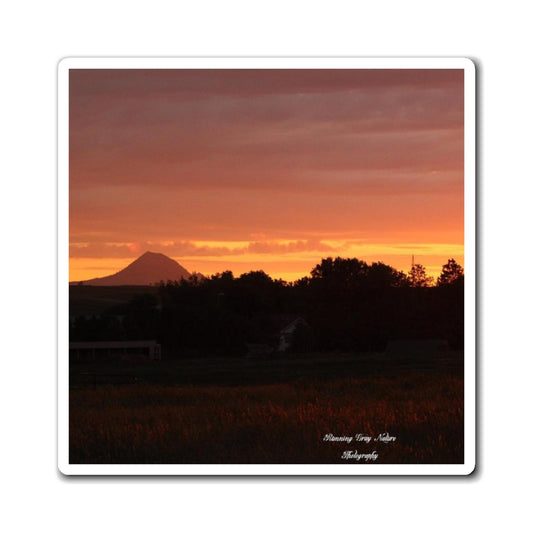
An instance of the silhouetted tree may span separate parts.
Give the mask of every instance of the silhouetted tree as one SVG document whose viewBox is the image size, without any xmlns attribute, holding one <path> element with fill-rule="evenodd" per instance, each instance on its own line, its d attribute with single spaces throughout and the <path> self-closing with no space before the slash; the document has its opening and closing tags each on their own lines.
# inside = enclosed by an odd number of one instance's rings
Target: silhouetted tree
<svg viewBox="0 0 533 533">
<path fill-rule="evenodd" d="M 292 353 L 304 353 L 312 351 L 315 347 L 315 338 L 312 330 L 307 324 L 303 323 L 298 323 L 292 335 L 290 347 L 289 351 Z"/>
<path fill-rule="evenodd" d="M 425 267 L 419 264 L 414 264 L 409 272 L 408 277 L 408 282 L 411 287 L 429 287 L 433 285 L 434 279 L 426 274 Z"/>
<path fill-rule="evenodd" d="M 461 283 L 464 281 L 464 271 L 461 265 L 460 265 L 452 258 L 442 267 L 442 271 L 440 275 L 437 280 L 437 286 L 442 286 L 453 285 Z"/>
<path fill-rule="evenodd" d="M 250 286 L 261 287 L 267 287 L 274 283 L 274 280 L 267 274 L 261 270 L 256 271 L 251 271 L 247 273 L 243 273 L 238 279 Z"/>
<path fill-rule="evenodd" d="M 156 294 L 137 295 L 129 302 L 116 306 L 98 318 L 80 318 L 71 323 L 71 339 L 78 340 L 159 339 L 166 357 L 234 356 L 246 354 L 246 343 L 260 343 L 276 347 L 283 323 L 301 316 L 309 326 L 296 331 L 294 350 L 301 352 L 313 351 L 350 350 L 358 351 L 381 350 L 389 340 L 405 338 L 446 338 L 453 346 L 462 347 L 464 326 L 463 315 L 464 292 L 460 283 L 463 278 L 463 269 L 451 258 L 444 267 L 436 289 L 418 291 L 414 288 L 433 286 L 433 280 L 422 265 L 416 264 L 407 275 L 380 261 L 370 264 L 355 258 L 328 257 L 317 264 L 310 275 L 291 283 L 273 279 L 263 271 L 249 272 L 236 277 L 229 270 L 207 278 L 161 283 Z"/>
<path fill-rule="evenodd" d="M 158 299 L 156 295 L 148 293 L 134 296 L 124 309 L 123 327 L 126 338 L 140 340 L 157 338 L 159 322 Z"/>
<path fill-rule="evenodd" d="M 227 270 L 229 271 L 224 271 L 221 273 L 217 273 L 211 276 L 210 281 L 214 283 L 219 283 L 219 282 L 228 284 L 234 281 L 234 276 L 232 272 L 232 271 Z"/>
<path fill-rule="evenodd" d="M 355 258 L 344 258 L 338 257 L 334 259 L 330 257 L 322 260 L 320 264 L 316 265 L 311 272 L 312 279 L 320 279 L 333 282 L 338 282 L 344 285 L 352 286 L 360 285 L 364 278 L 369 268 L 366 263 Z"/>
<path fill-rule="evenodd" d="M 383 289 L 389 287 L 404 287 L 408 286 L 407 276 L 401 271 L 396 270 L 392 267 L 381 262 L 374 262 L 367 270 L 367 284 L 369 288 L 376 289 Z"/>
</svg>

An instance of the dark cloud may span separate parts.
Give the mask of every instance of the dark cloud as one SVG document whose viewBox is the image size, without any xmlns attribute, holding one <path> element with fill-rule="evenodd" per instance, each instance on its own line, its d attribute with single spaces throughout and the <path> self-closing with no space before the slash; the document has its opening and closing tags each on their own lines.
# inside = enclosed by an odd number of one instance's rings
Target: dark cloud
<svg viewBox="0 0 533 533">
<path fill-rule="evenodd" d="M 220 256 L 254 254 L 285 254 L 309 251 L 316 252 L 334 252 L 336 249 L 316 239 L 283 242 L 258 241 L 235 247 L 204 245 L 199 245 L 189 241 L 162 242 L 164 243 L 152 242 L 114 243 L 91 242 L 93 243 L 71 242 L 70 247 L 70 258 L 106 257 L 115 258 L 128 258 L 135 257 L 146 251 L 160 252 L 174 257 L 183 256 L 195 256 L 199 257 L 208 256 Z"/>
<path fill-rule="evenodd" d="M 80 71 L 72 74 L 70 152 L 71 186 L 84 188 L 110 184 L 119 185 L 145 184 L 185 189 L 218 186 L 243 188 L 315 187 L 317 182 L 308 180 L 309 175 L 321 171 L 321 184 L 327 184 L 336 171 L 348 169 L 357 172 L 372 170 L 396 171 L 400 187 L 402 171 L 461 170 L 463 158 L 462 71 L 379 71 L 332 70 L 328 71 L 126 71 Z M 349 190 L 360 185 L 360 180 L 333 184 Z M 376 177 L 370 175 L 364 180 L 371 183 Z"/>
<path fill-rule="evenodd" d="M 86 102 L 91 99 L 113 97 L 122 99 L 157 98 L 178 95 L 191 100 L 231 95 L 242 96 L 258 96 L 268 94 L 302 94 L 344 91 L 356 88 L 370 90 L 395 87 L 422 87 L 426 89 L 451 85 L 461 85 L 463 81 L 463 71 L 448 69 L 268 69 L 88 69 L 72 69 L 70 73 L 70 86 L 72 94 L 77 98 Z"/>
</svg>

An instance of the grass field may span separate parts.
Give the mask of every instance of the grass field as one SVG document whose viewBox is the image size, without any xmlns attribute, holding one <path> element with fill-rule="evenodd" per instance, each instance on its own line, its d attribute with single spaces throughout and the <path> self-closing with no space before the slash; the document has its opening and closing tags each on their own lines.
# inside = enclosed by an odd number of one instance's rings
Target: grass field
<svg viewBox="0 0 533 533">
<path fill-rule="evenodd" d="M 376 451 L 376 463 L 463 463 L 463 380 L 457 365 L 443 364 L 416 364 L 411 360 L 389 361 L 373 357 L 367 359 L 339 356 L 284 361 L 202 360 L 122 368 L 122 372 L 109 365 L 90 370 L 83 366 L 71 368 L 70 413 L 70 463 L 287 463 L 345 463 L 357 460 L 342 458 L 343 451 L 352 450 L 364 455 Z M 397 439 L 391 442 L 333 442 L 324 440 L 325 435 L 344 436 L 367 435 L 373 438 L 386 432 Z"/>
</svg>

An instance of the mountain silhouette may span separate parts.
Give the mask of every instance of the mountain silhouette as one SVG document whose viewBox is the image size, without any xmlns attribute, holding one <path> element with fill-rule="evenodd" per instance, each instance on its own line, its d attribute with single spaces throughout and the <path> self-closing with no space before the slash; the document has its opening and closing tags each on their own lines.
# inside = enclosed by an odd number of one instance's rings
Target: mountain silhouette
<svg viewBox="0 0 533 533">
<path fill-rule="evenodd" d="M 126 267 L 115 274 L 99 278 L 95 278 L 79 282 L 73 282 L 70 284 L 79 284 L 99 286 L 136 285 L 150 285 L 159 283 L 161 281 L 178 281 L 182 279 L 189 279 L 192 275 L 176 261 L 160 253 L 154 253 L 148 251 L 142 255 Z"/>
</svg>

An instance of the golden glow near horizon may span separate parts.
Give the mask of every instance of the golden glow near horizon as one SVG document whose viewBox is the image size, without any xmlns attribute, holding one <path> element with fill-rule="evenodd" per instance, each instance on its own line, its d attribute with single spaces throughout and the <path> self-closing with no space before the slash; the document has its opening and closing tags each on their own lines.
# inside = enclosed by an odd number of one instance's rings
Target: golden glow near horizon
<svg viewBox="0 0 533 533">
<path fill-rule="evenodd" d="M 160 252 L 178 261 L 185 269 L 208 275 L 230 269 L 236 276 L 251 270 L 263 270 L 272 277 L 291 281 L 305 276 L 324 257 L 356 257 L 367 262 L 381 261 L 407 273 L 413 256 L 436 279 L 449 257 L 463 264 L 463 71 L 449 70 L 78 70 L 70 72 L 70 281 L 79 281 L 113 274 L 147 251 Z"/>
<path fill-rule="evenodd" d="M 208 276 L 230 269 L 237 276 L 251 270 L 263 270 L 273 278 L 294 281 L 310 274 L 311 269 L 324 257 L 355 257 L 368 263 L 381 261 L 407 273 L 411 265 L 412 255 L 415 255 L 415 262 L 424 265 L 428 274 L 436 279 L 440 273 L 443 265 L 452 257 L 462 265 L 464 258 L 463 245 L 437 244 L 413 244 L 410 248 L 418 254 L 406 253 L 410 245 L 398 247 L 391 245 L 348 245 L 327 241 L 323 242 L 332 248 L 331 253 L 319 254 L 315 252 L 297 251 L 281 253 L 252 253 L 248 251 L 251 243 L 240 242 L 211 242 L 194 243 L 198 246 L 208 246 L 217 251 L 224 247 L 233 252 L 226 255 L 180 256 L 171 258 L 178 262 L 190 272 L 198 272 Z M 70 258 L 70 281 L 76 281 L 111 275 L 124 268 L 138 257 L 133 255 L 129 257 L 115 258 Z M 282 247 L 297 243 L 294 241 L 282 241 L 268 244 Z M 153 251 L 165 253 L 164 246 L 155 246 Z"/>
</svg>

